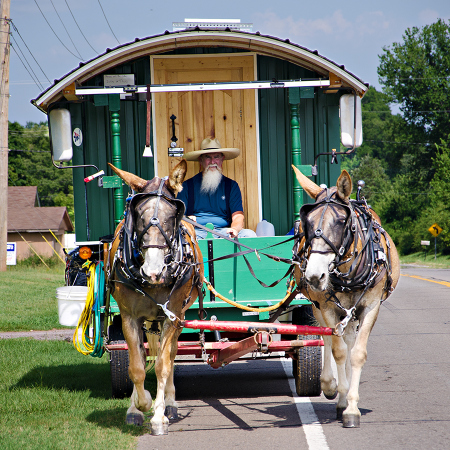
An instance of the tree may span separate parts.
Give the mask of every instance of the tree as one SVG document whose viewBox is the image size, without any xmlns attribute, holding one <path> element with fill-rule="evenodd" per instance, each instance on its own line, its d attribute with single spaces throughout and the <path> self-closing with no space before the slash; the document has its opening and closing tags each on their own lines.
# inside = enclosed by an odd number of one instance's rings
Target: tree
<svg viewBox="0 0 450 450">
<path fill-rule="evenodd" d="M 380 160 L 390 178 L 400 172 L 400 162 L 403 154 L 407 148 L 405 142 L 406 122 L 399 114 L 393 115 L 390 106 L 389 97 L 385 94 L 376 90 L 371 86 L 362 100 L 363 126 L 363 132 L 364 138 L 362 147 L 357 151 L 360 157 L 367 155 Z"/>
<path fill-rule="evenodd" d="M 73 221 L 73 196 L 72 169 L 58 170 L 52 165 L 47 124 L 43 122 L 39 124 L 29 122 L 25 127 L 16 122 L 9 124 L 9 165 L 8 169 L 9 185 L 14 186 L 37 186 L 41 206 L 66 206 Z"/>
<path fill-rule="evenodd" d="M 438 239 L 443 253 L 450 254 L 450 182 L 450 148 L 449 141 L 442 141 L 437 147 L 436 155 L 433 159 L 433 165 L 435 169 L 434 176 L 430 184 L 430 204 L 427 215 L 428 219 L 428 227 L 437 222 L 443 230 Z"/>
<path fill-rule="evenodd" d="M 363 189 L 363 194 L 367 201 L 376 209 L 376 206 L 390 188 L 390 181 L 380 160 L 367 155 L 362 158 L 359 166 L 351 171 L 352 180 L 356 187 L 358 180 L 362 180 L 366 183 Z"/>
<path fill-rule="evenodd" d="M 450 87 L 450 22 L 440 19 L 435 23 L 419 28 L 415 27 L 407 29 L 404 34 L 402 43 L 395 43 L 382 49 L 384 53 L 380 56 L 380 64 L 378 68 L 379 80 L 389 100 L 398 104 L 409 129 L 408 134 L 413 145 L 409 151 L 415 156 L 413 167 L 420 181 L 429 182 L 433 175 L 432 171 L 422 172 L 419 167 L 426 165 L 430 168 L 430 157 L 434 156 L 436 146 L 442 139 L 446 140 L 450 133 L 450 98 L 448 94 Z"/>
</svg>

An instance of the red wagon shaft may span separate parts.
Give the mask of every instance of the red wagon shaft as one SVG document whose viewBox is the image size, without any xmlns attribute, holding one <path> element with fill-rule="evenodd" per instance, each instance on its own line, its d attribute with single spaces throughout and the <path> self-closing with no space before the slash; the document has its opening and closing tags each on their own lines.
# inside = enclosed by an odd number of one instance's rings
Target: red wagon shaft
<svg viewBox="0 0 450 450">
<path fill-rule="evenodd" d="M 196 320 L 188 320 L 180 322 L 184 328 L 204 330 L 252 333 L 260 331 L 264 331 L 269 333 L 278 334 L 307 335 L 330 335 L 334 334 L 334 330 L 332 328 L 301 325 L 282 324 L 278 323 L 252 322 L 228 321 L 216 321 L 212 320 L 208 321 Z"/>
<path fill-rule="evenodd" d="M 207 361 L 210 366 L 214 368 L 219 368 L 247 354 L 256 350 L 265 353 L 272 351 L 279 351 L 292 352 L 296 347 L 307 346 L 319 346 L 324 344 L 321 340 L 317 340 L 309 341 L 305 340 L 272 342 L 272 334 L 303 335 L 332 335 L 334 330 L 330 328 L 309 326 L 274 323 L 230 321 L 217 321 L 187 320 L 180 324 L 185 328 L 216 331 L 253 333 L 253 335 L 240 341 L 231 343 L 227 343 L 221 348 L 215 351 L 211 352 Z"/>
</svg>

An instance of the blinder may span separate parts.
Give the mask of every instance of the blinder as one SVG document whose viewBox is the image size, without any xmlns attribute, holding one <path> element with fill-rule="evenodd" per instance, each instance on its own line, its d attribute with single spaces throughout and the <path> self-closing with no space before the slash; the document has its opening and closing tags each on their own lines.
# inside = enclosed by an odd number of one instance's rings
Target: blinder
<svg viewBox="0 0 450 450">
<path fill-rule="evenodd" d="M 124 228 L 125 234 L 124 238 L 125 256 L 128 268 L 136 277 L 139 272 L 138 267 L 142 265 L 143 261 L 142 249 L 147 248 L 158 248 L 160 249 L 169 248 L 171 252 L 164 256 L 164 263 L 171 273 L 176 270 L 177 262 L 182 259 L 181 251 L 182 253 L 180 238 L 180 226 L 185 210 L 184 202 L 173 197 L 172 193 L 165 186 L 166 177 L 159 181 L 158 189 L 148 192 L 138 193 L 129 199 Z M 173 231 L 169 237 L 162 227 L 158 216 L 160 203 L 161 199 L 176 208 L 175 222 Z M 156 201 L 155 208 L 152 217 L 138 236 L 135 229 L 135 219 L 141 208 L 145 207 L 146 202 L 156 197 Z M 142 246 L 141 244 L 144 234 L 153 226 L 157 227 L 165 240 L 165 244 L 161 245 L 156 245 Z"/>
<path fill-rule="evenodd" d="M 135 194 L 130 201 L 129 207 L 132 218 L 136 217 L 136 211 L 138 207 L 144 201 L 152 198 L 157 197 L 157 203 L 152 217 L 137 239 L 137 244 L 139 247 L 143 236 L 150 227 L 155 226 L 158 228 L 164 237 L 168 245 L 172 250 L 172 244 L 170 240 L 162 229 L 158 216 L 159 208 L 159 202 L 161 198 L 176 208 L 175 224 L 172 236 L 173 236 L 172 241 L 175 237 L 185 212 L 185 205 L 183 201 L 175 198 L 166 194 L 163 190 L 165 179 L 162 179 L 157 190 L 149 192 Z"/>
<path fill-rule="evenodd" d="M 336 196 L 336 192 L 329 193 L 328 187 L 319 196 L 315 203 L 303 205 L 300 209 L 300 218 L 303 230 L 305 234 L 305 241 L 303 251 L 306 252 L 311 245 L 313 239 L 320 238 L 324 240 L 336 255 L 335 264 L 336 266 L 340 260 L 348 250 L 348 248 L 351 243 L 351 236 L 356 230 L 356 217 L 352 208 L 345 203 L 334 198 Z M 323 218 L 328 205 L 335 205 L 345 210 L 347 214 L 347 218 L 344 230 L 344 234 L 339 249 L 324 235 L 322 228 Z M 308 235 L 307 222 L 307 215 L 319 207 L 323 207 L 324 209 L 318 226 L 315 230 L 313 235 Z M 325 253 L 329 253 L 316 250 L 310 252 Z M 351 226 L 348 225 L 351 220 Z M 325 194 L 325 198 L 323 198 L 323 194 Z"/>
</svg>

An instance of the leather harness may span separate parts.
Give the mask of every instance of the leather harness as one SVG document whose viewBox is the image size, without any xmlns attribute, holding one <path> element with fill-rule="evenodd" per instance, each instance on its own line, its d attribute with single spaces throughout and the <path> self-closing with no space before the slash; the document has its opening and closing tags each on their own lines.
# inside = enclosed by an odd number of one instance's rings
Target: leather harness
<svg viewBox="0 0 450 450">
<path fill-rule="evenodd" d="M 194 271 L 194 279 L 188 296 L 184 301 L 183 307 L 189 303 L 194 286 L 198 286 L 199 296 L 201 296 L 202 283 L 198 264 L 199 260 L 194 240 L 186 227 L 181 223 L 184 213 L 185 207 L 183 202 L 175 198 L 173 194 L 165 185 L 167 177 L 160 180 L 157 190 L 136 194 L 128 198 L 126 208 L 124 213 L 125 219 L 119 235 L 120 242 L 113 265 L 110 271 L 111 275 L 108 280 L 108 286 L 111 292 L 114 292 L 114 283 L 121 283 L 146 297 L 159 306 L 164 314 L 159 314 L 156 320 L 161 321 L 167 316 L 172 321 L 176 320 L 176 316 L 166 308 L 173 293 L 189 281 L 192 277 Z M 171 251 L 165 258 L 162 272 L 165 268 L 172 282 L 167 286 L 172 288 L 164 304 L 158 303 L 145 289 L 153 286 L 141 273 L 140 269 L 142 264 L 142 250 L 148 248 L 157 248 L 162 249 L 167 247 Z M 159 215 L 160 201 L 165 201 L 176 208 L 175 224 L 172 236 L 168 236 L 161 225 Z M 138 234 L 135 225 L 135 218 L 138 211 L 151 199 L 156 197 L 156 203 L 152 218 Z M 143 237 L 151 227 L 156 227 L 165 239 L 165 245 L 142 245 Z"/>
<path fill-rule="evenodd" d="M 305 241 L 302 249 L 297 248 L 298 260 L 301 264 L 302 271 L 306 271 L 306 264 L 311 253 L 335 253 L 335 258 L 329 268 L 329 274 L 332 287 L 328 289 L 328 301 L 334 302 L 336 306 L 348 315 L 348 311 L 341 304 L 336 295 L 339 292 L 348 292 L 361 291 L 361 294 L 351 309 L 352 316 L 356 314 L 356 309 L 367 290 L 375 286 L 387 275 L 381 301 L 385 300 L 392 292 L 392 271 L 389 239 L 385 231 L 373 216 L 365 200 L 351 200 L 346 204 L 336 196 L 336 191 L 332 192 L 327 188 L 318 196 L 319 200 L 312 204 L 305 204 L 300 210 L 300 218 L 305 236 Z M 335 245 L 323 232 L 322 227 L 325 214 L 328 208 L 343 208 L 346 212 L 346 221 L 340 245 Z M 306 220 L 308 215 L 319 208 L 323 208 L 318 225 L 313 234 L 308 235 Z M 331 249 L 322 251 L 312 249 L 311 246 L 314 239 L 323 239 Z M 381 243 L 381 235 L 385 238 L 387 254 Z M 350 267 L 344 272 L 339 269 L 344 265 L 350 263 Z M 360 239 L 362 247 L 358 251 L 358 243 Z M 316 307 L 320 306 L 315 302 Z"/>
</svg>

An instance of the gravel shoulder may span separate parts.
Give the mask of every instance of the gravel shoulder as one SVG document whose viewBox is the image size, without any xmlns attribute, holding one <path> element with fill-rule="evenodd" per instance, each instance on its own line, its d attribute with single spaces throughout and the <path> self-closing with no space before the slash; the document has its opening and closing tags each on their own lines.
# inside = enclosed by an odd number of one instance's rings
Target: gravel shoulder
<svg viewBox="0 0 450 450">
<path fill-rule="evenodd" d="M 22 338 L 26 337 L 31 338 L 38 340 L 65 340 L 71 342 L 75 329 L 53 329 L 51 330 L 42 330 L 38 331 L 32 330 L 28 331 L 8 332 L 0 332 L 0 339 L 5 339 Z"/>
</svg>

